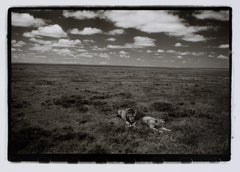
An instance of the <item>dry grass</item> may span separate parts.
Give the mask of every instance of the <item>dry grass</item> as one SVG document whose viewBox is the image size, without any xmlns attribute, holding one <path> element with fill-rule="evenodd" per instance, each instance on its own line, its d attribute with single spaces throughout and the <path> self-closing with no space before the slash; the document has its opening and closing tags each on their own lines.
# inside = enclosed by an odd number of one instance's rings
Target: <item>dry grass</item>
<svg viewBox="0 0 240 172">
<path fill-rule="evenodd" d="M 190 154 L 222 154 L 229 152 L 228 141 L 230 128 L 229 123 L 229 82 L 228 71 L 223 70 L 189 69 L 172 69 L 112 67 L 48 65 L 12 65 L 12 95 L 11 114 L 12 141 L 15 145 L 10 150 L 15 153 L 43 153 L 127 153 Z M 130 107 L 137 108 L 139 116 L 148 115 L 159 118 L 164 118 L 167 122 L 165 126 L 173 131 L 160 134 L 155 133 L 139 121 L 136 128 L 127 128 L 122 121 L 114 116 L 117 108 Z"/>
</svg>

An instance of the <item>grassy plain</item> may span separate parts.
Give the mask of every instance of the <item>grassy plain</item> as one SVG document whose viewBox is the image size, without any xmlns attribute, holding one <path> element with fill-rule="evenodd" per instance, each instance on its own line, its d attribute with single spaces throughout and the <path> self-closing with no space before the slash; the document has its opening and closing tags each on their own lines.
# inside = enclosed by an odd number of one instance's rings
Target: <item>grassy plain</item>
<svg viewBox="0 0 240 172">
<path fill-rule="evenodd" d="M 11 82 L 11 140 L 13 144 L 11 151 L 18 154 L 34 154 L 38 153 L 45 154 L 52 153 L 56 154 L 69 153 L 112 153 L 129 154 L 134 153 L 145 154 L 149 153 L 160 154 L 223 154 L 229 152 L 229 116 L 229 96 L 229 71 L 222 69 L 185 69 L 163 68 L 123 67 L 90 66 L 72 65 L 53 65 L 13 64 Z M 113 115 L 117 108 L 132 107 L 137 108 L 139 116 L 148 115 L 166 120 L 166 127 L 172 130 L 171 132 L 155 133 L 139 121 L 136 128 L 127 128 L 121 120 Z"/>
</svg>

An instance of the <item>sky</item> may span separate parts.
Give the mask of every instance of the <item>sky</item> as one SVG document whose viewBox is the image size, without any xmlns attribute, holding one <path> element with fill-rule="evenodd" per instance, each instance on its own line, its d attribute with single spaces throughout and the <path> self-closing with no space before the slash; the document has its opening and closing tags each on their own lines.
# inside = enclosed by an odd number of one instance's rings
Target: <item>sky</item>
<svg viewBox="0 0 240 172">
<path fill-rule="evenodd" d="M 40 10 L 24 9 L 14 9 L 11 14 L 11 57 L 12 63 L 46 63 L 94 65 L 110 65 L 168 67 L 184 67 L 223 68 L 229 68 L 229 56 L 230 52 L 229 47 L 229 10 L 140 10 L 60 10 L 38 9 Z"/>
</svg>

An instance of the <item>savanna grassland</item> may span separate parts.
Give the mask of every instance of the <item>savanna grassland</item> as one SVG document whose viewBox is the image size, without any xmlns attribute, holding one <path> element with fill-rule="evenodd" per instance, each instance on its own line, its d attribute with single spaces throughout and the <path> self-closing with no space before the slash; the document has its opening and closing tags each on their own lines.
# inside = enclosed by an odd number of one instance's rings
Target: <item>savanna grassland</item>
<svg viewBox="0 0 240 172">
<path fill-rule="evenodd" d="M 229 70 L 219 69 L 185 69 L 163 68 L 121 67 L 66 65 L 52 65 L 12 64 L 11 91 L 11 140 L 13 144 L 10 152 L 18 154 L 31 154 L 94 153 L 112 153 L 129 154 L 133 153 L 142 154 L 150 153 L 159 154 L 224 154 L 229 152 L 229 122 L 230 118 L 229 111 L 230 104 L 229 85 Z M 140 122 L 139 120 L 135 128 L 127 128 L 122 120 L 115 116 L 116 109 L 126 107 L 136 108 L 139 116 L 147 115 L 166 120 L 165 127 L 172 130 L 171 132 L 156 133 Z"/>
</svg>

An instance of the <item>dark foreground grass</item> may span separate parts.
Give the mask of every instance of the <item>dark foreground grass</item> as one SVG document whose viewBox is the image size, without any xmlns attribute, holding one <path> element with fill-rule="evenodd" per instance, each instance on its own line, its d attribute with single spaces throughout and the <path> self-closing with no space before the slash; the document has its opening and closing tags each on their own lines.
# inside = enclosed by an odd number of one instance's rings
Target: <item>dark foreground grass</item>
<svg viewBox="0 0 240 172">
<path fill-rule="evenodd" d="M 137 153 L 172 154 L 221 154 L 228 153 L 229 145 L 229 82 L 228 71 L 220 69 L 211 70 L 201 69 L 177 69 L 110 67 L 54 65 L 15 65 L 12 68 L 11 139 L 13 146 L 10 151 L 19 154 L 60 153 L 100 153 L 122 153 L 126 154 Z M 136 128 L 127 128 L 122 120 L 115 117 L 116 109 L 127 107 L 137 108 L 139 118 L 145 115 L 166 119 L 166 127 L 173 131 L 160 134 L 154 132 L 138 120 Z"/>
</svg>

